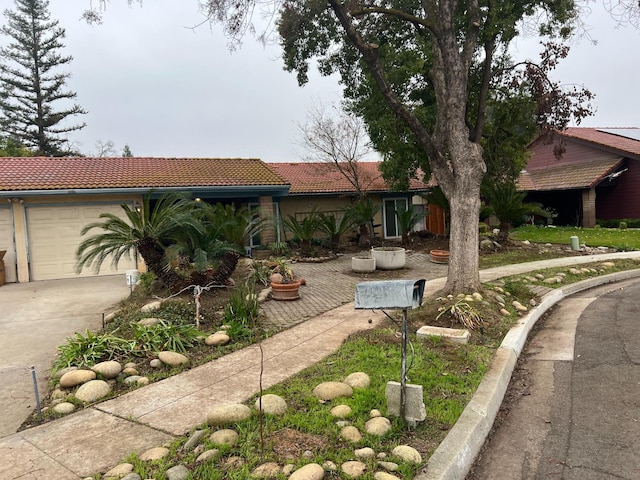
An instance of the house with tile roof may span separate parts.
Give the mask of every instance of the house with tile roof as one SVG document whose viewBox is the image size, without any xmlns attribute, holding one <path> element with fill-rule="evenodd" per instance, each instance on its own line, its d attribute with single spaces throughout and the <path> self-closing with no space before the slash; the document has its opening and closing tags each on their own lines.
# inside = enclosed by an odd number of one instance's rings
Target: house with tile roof
<svg viewBox="0 0 640 480">
<path fill-rule="evenodd" d="M 609 220 L 631 218 L 640 219 L 640 128 L 570 128 L 555 134 L 551 144 L 541 136 L 530 145 L 531 156 L 518 181 L 518 189 L 528 192 L 527 201 L 542 203 L 545 207 L 555 209 L 559 215 L 553 222 L 560 225 L 596 226 L 596 220 Z M 561 155 L 556 155 L 556 151 L 562 151 Z"/>
<path fill-rule="evenodd" d="M 19 157 L 0 157 L 0 251 L 6 251 L 4 258 L 6 282 L 17 282 L 75 277 L 75 251 L 81 240 L 80 231 L 87 224 L 98 220 L 100 214 L 107 213 L 123 216 L 122 203 L 134 207 L 142 203 L 143 195 L 150 191 L 157 195 L 172 191 L 187 192 L 202 200 L 246 205 L 268 215 L 272 215 L 277 201 L 289 193 L 289 184 L 276 172 L 259 159 L 180 158 L 155 158 Z M 106 261 L 99 274 L 123 273 L 138 266 L 137 259 L 122 260 L 116 268 Z M 262 242 L 274 241 L 274 229 L 268 229 L 262 233 Z M 94 270 L 84 270 L 80 276 L 95 276 Z"/>
<path fill-rule="evenodd" d="M 375 237 L 385 239 L 398 239 L 401 235 L 395 211 L 412 205 L 416 211 L 424 211 L 427 207 L 423 199 L 416 194 L 428 191 L 429 186 L 420 180 L 411 179 L 408 192 L 392 191 L 378 170 L 379 162 L 357 162 L 358 187 L 356 187 L 353 174 L 343 175 L 335 165 L 325 162 L 296 162 L 292 163 L 268 163 L 290 186 L 289 194 L 279 202 L 280 214 L 285 218 L 291 215 L 299 219 L 303 218 L 315 209 L 326 213 L 333 214 L 339 219 L 343 215 L 344 209 L 358 200 L 358 189 L 362 190 L 371 199 L 380 206 L 380 211 L 373 220 Z M 434 211 L 427 215 L 426 220 L 414 228 L 422 231 L 427 228 L 426 221 L 435 222 L 440 215 Z"/>
</svg>

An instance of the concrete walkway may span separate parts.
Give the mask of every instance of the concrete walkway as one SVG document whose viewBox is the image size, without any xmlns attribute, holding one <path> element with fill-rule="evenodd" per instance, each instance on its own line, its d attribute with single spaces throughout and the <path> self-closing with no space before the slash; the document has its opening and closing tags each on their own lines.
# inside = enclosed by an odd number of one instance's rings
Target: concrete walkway
<svg viewBox="0 0 640 480">
<path fill-rule="evenodd" d="M 103 471 L 119 463 L 131 452 L 140 452 L 171 440 L 205 421 L 206 412 L 217 404 L 243 401 L 257 393 L 260 352 L 258 346 L 251 346 L 196 368 L 52 422 L 0 439 L 0 479 L 65 479 L 81 478 Z M 351 332 L 374 327 L 382 320 L 383 314 L 354 310 L 351 302 L 324 313 L 271 337 L 263 343 L 265 366 L 264 387 L 280 382 L 335 351 Z M 542 268 L 591 262 L 624 257 L 640 258 L 640 252 L 574 257 L 497 268 L 481 272 L 483 281 Z M 410 278 L 427 278 L 427 295 L 443 287 L 445 278 L 431 280 L 417 268 L 406 271 Z M 486 398 L 487 406 L 478 406 L 474 395 L 474 408 L 488 408 L 501 401 L 499 381 L 497 387 L 491 387 L 494 393 Z M 454 455 L 448 460 L 440 460 L 460 467 L 461 459 Z M 499 375 L 506 384 L 512 372 L 503 368 Z M 521 330 L 528 333 L 530 320 Z M 337 283 L 337 273 L 333 271 L 333 283 Z M 342 297 L 338 296 L 332 302 L 343 302 Z M 303 264 L 299 264 L 297 271 L 302 274 Z M 467 451 L 467 444 L 457 445 Z M 450 454 L 456 445 L 449 445 Z M 353 300 L 353 288 L 348 293 Z M 303 304 L 301 300 L 289 305 Z"/>
</svg>

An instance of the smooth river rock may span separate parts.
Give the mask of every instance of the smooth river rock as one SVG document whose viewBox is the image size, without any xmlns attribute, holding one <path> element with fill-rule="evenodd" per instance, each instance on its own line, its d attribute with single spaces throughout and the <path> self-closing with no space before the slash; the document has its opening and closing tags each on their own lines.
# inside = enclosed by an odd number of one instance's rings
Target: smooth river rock
<svg viewBox="0 0 640 480">
<path fill-rule="evenodd" d="M 262 410 L 265 414 L 275 415 L 277 416 L 282 415 L 286 412 L 288 407 L 286 401 L 281 397 L 277 395 L 273 394 L 266 394 L 256 400 L 255 407 L 258 411 Z"/>
<path fill-rule="evenodd" d="M 392 428 L 390 420 L 385 417 L 375 417 L 368 420 L 365 424 L 365 431 L 368 433 L 373 435 L 382 436 L 389 432 Z"/>
<path fill-rule="evenodd" d="M 325 472 L 322 466 L 315 463 L 311 463 L 304 466 L 293 472 L 289 478 L 289 480 L 323 480 Z"/>
<path fill-rule="evenodd" d="M 111 391 L 110 385 L 106 382 L 102 380 L 92 380 L 81 385 L 75 393 L 75 397 L 83 402 L 90 403 L 101 399 L 108 395 Z"/>
<path fill-rule="evenodd" d="M 314 388 L 313 393 L 316 397 L 322 400 L 326 401 L 341 397 L 350 397 L 353 395 L 353 391 L 352 387 L 342 382 L 325 382 L 320 384 Z"/>
<path fill-rule="evenodd" d="M 158 353 L 158 358 L 165 364 L 171 366 L 176 366 L 185 365 L 189 363 L 188 358 L 184 355 L 177 352 L 167 351 L 162 351 Z"/>
<path fill-rule="evenodd" d="M 402 459 L 407 462 L 418 464 L 422 463 L 422 458 L 420 454 L 417 450 L 410 446 L 406 445 L 401 445 L 396 447 L 392 450 L 392 454 Z"/>
<path fill-rule="evenodd" d="M 167 456 L 170 452 L 168 448 L 164 447 L 154 447 L 142 453 L 139 458 L 143 461 L 151 461 L 158 460 Z"/>
<path fill-rule="evenodd" d="M 248 406 L 241 404 L 227 404 L 213 408 L 207 415 L 207 421 L 210 426 L 218 426 L 241 422 L 247 419 L 251 416 L 251 410 Z"/>
<path fill-rule="evenodd" d="M 101 375 L 105 379 L 111 379 L 115 378 L 119 375 L 122 370 L 122 366 L 119 362 L 111 360 L 112 361 L 107 361 L 101 362 L 95 365 L 91 368 L 94 372 Z"/>
<path fill-rule="evenodd" d="M 76 369 L 78 370 L 73 370 L 66 373 L 60 378 L 60 387 L 65 388 L 72 388 L 76 386 L 87 382 L 96 379 L 96 374 L 93 370 L 80 369 Z"/>
<path fill-rule="evenodd" d="M 227 445 L 232 446 L 236 444 L 239 439 L 239 434 L 233 430 L 229 429 L 224 429 L 213 432 L 210 436 L 210 440 L 213 444 L 218 445 Z"/>
<path fill-rule="evenodd" d="M 345 418 L 349 416 L 352 412 L 352 408 L 347 405 L 342 404 L 334 407 L 330 410 L 331 415 L 338 418 Z"/>
<path fill-rule="evenodd" d="M 230 337 L 226 333 L 218 332 L 208 336 L 205 340 L 205 344 L 209 346 L 219 346 L 227 344 L 230 340 Z"/>
<path fill-rule="evenodd" d="M 366 466 L 363 462 L 355 461 L 346 461 L 341 466 L 342 471 L 350 477 L 357 478 L 363 475 L 366 471 Z"/>
<path fill-rule="evenodd" d="M 366 388 L 370 386 L 371 381 L 369 375 L 363 372 L 354 372 L 347 376 L 343 382 L 353 388 Z"/>
</svg>

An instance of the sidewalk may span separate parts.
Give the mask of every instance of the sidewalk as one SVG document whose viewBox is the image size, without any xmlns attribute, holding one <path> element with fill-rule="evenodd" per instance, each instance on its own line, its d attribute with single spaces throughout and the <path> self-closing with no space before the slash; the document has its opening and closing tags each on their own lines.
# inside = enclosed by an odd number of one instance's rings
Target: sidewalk
<svg viewBox="0 0 640 480">
<path fill-rule="evenodd" d="M 172 440 L 205 421 L 207 412 L 217 404 L 244 401 L 257 392 L 260 358 L 259 346 L 251 346 L 196 368 L 52 422 L 0 439 L 0 479 L 78 479 L 103 471 L 119 463 L 131 452 L 140 452 Z M 320 360 L 335 350 L 353 332 L 375 327 L 383 318 L 383 314 L 353 309 L 353 286 L 359 279 L 342 273 L 340 264 L 314 264 L 318 277 L 331 283 L 334 294 L 325 296 L 327 301 L 285 302 L 293 308 L 306 310 L 298 313 L 286 313 L 285 309 L 271 312 L 269 319 L 298 324 L 266 340 L 263 344 L 265 366 L 263 388 L 278 383 Z M 503 267 L 480 272 L 483 281 L 541 268 L 601 261 L 617 258 L 640 258 L 640 252 L 574 257 Z M 404 278 L 427 278 L 427 295 L 444 286 L 445 278 L 431 279 L 426 270 L 435 265 L 415 255 L 417 264 L 424 269 L 412 267 Z M 295 319 L 321 308 L 326 312 L 305 321 Z M 298 264 L 297 271 L 302 274 L 306 264 Z M 490 402 L 497 402 L 495 395 Z M 345 305 L 332 307 L 348 301 Z"/>
</svg>

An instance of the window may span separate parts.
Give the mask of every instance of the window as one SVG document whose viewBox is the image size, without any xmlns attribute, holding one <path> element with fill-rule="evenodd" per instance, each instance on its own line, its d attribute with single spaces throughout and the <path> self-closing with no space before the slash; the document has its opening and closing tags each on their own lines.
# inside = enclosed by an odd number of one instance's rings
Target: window
<svg viewBox="0 0 640 480">
<path fill-rule="evenodd" d="M 401 231 L 396 214 L 396 211 L 403 211 L 407 209 L 407 198 L 391 198 L 383 200 L 383 214 L 384 238 L 397 238 L 401 237 Z"/>
</svg>

